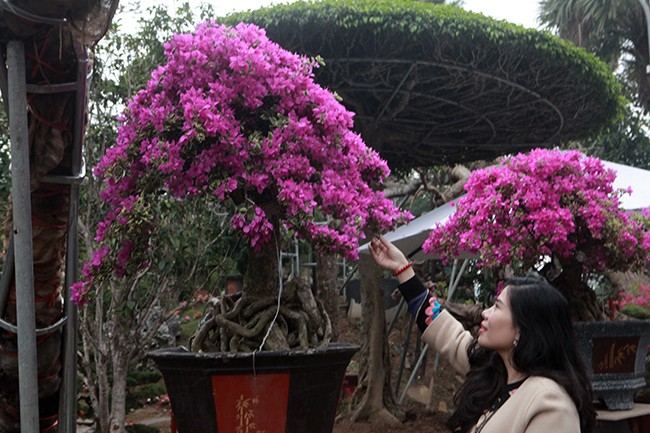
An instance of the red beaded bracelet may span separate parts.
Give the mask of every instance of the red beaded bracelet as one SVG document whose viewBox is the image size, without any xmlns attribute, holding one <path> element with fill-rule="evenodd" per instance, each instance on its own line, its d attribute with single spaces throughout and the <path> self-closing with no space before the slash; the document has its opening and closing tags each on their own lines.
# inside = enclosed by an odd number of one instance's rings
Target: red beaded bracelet
<svg viewBox="0 0 650 433">
<path fill-rule="evenodd" d="M 408 269 L 412 266 L 413 266 L 413 262 L 409 262 L 409 263 L 405 265 L 397 270 L 393 272 L 393 276 L 397 276 Z"/>
</svg>

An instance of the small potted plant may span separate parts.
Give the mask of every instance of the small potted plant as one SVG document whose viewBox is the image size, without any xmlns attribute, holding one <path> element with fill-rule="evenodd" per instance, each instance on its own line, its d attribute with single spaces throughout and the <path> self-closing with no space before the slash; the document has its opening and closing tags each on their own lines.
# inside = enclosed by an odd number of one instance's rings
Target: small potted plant
<svg viewBox="0 0 650 433">
<path fill-rule="evenodd" d="M 473 172 L 465 186 L 467 194 L 457 202 L 457 210 L 447 223 L 434 229 L 423 246 L 424 250 L 450 259 L 464 251 L 478 255 L 483 266 L 502 268 L 507 265 L 515 272 L 526 272 L 535 267 L 564 293 L 571 305 L 578 335 L 582 337 L 581 349 L 591 376 L 596 396 L 604 399 L 609 409 L 630 409 L 634 391 L 644 386 L 645 355 L 650 337 L 650 321 L 606 322 L 593 320 L 605 319 L 593 289 L 587 283 L 590 276 L 603 271 L 646 270 L 650 260 L 650 219 L 647 212 L 629 213 L 619 207 L 619 197 L 626 192 L 613 190 L 614 171 L 605 168 L 599 159 L 584 156 L 581 152 L 538 149 L 503 160 L 502 165 Z"/>
<path fill-rule="evenodd" d="M 407 217 L 378 188 L 389 173 L 386 163 L 352 131 L 353 114 L 344 108 L 333 94 L 314 83 L 312 71 L 318 61 L 290 53 L 268 39 L 262 29 L 248 23 L 230 27 L 208 22 L 199 25 L 194 33 L 174 36 L 165 46 L 167 62 L 154 71 L 146 87 L 136 94 L 125 110 L 115 146 L 109 149 L 93 172 L 107 184 L 101 196 L 112 208 L 97 228 L 98 247 L 82 271 L 83 279 L 73 287 L 73 298 L 81 304 L 93 295 L 92 286 L 105 279 L 118 279 L 151 266 L 147 247 L 156 230 L 156 218 L 149 210 L 150 204 L 162 195 L 182 200 L 199 196 L 235 210 L 231 227 L 245 238 L 249 246 L 248 267 L 240 296 L 223 298 L 195 336 L 191 353 L 157 352 L 152 355 L 164 374 L 179 432 L 210 431 L 256 431 L 331 432 L 344 369 L 357 347 L 330 344 L 331 322 L 307 286 L 299 281 L 283 281 L 279 267 L 281 238 L 287 233 L 298 236 L 326 253 L 341 253 L 351 260 L 356 258 L 358 243 L 365 230 L 385 231 Z"/>
</svg>

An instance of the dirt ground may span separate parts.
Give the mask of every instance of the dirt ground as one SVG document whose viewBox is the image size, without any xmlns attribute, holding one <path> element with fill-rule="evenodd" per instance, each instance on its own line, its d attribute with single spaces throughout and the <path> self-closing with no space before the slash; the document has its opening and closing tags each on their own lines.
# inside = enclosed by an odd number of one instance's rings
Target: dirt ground
<svg viewBox="0 0 650 433">
<path fill-rule="evenodd" d="M 450 432 L 445 423 L 455 390 L 460 384 L 460 380 L 443 360 L 436 362 L 434 353 L 427 353 L 425 366 L 419 369 L 419 373 L 415 378 L 403 399 L 401 406 L 406 412 L 406 422 L 395 424 L 376 422 L 362 422 L 352 423 L 340 414 L 334 427 L 333 433 L 435 433 Z M 389 337 L 390 350 L 392 359 L 391 383 L 394 388 L 397 381 L 401 359 L 401 353 L 407 335 L 408 321 L 405 315 L 398 320 Z M 417 363 L 421 347 L 417 343 L 417 332 L 414 327 L 410 333 L 410 342 L 397 396 L 398 401 Z M 361 336 L 360 324 L 343 316 L 340 320 L 339 328 L 341 341 L 358 343 Z M 352 364 L 359 361 L 354 357 Z"/>
<path fill-rule="evenodd" d="M 333 429 L 333 433 L 424 433 L 446 433 L 451 431 L 444 426 L 445 417 L 438 413 L 430 412 L 423 412 L 421 413 L 415 413 L 416 418 L 405 422 L 401 424 L 394 425 L 383 423 L 352 423 L 348 421 L 337 421 Z"/>
<path fill-rule="evenodd" d="M 344 415 L 346 402 L 344 398 L 332 433 L 440 433 L 449 431 L 444 425 L 454 392 L 460 382 L 450 369 L 444 362 L 440 362 L 434 372 L 435 357 L 432 353 L 426 356 L 426 364 L 422 372 L 415 380 L 403 400 L 401 407 L 405 409 L 408 418 L 404 423 L 393 424 L 375 421 L 351 423 Z M 170 403 L 164 399 L 130 413 L 127 417 L 127 423 L 145 424 L 159 428 L 161 433 L 170 433 Z M 405 340 L 408 321 L 404 317 L 399 319 L 389 337 L 392 360 L 392 384 L 396 383 L 401 358 L 400 354 Z M 358 343 L 361 338 L 361 325 L 355 320 L 348 319 L 343 313 L 338 327 L 340 331 L 339 341 L 343 342 Z M 416 348 L 416 331 L 412 330 L 406 365 L 402 375 L 398 398 L 412 373 L 412 367 L 416 364 L 419 353 Z M 356 354 L 348 370 L 354 370 L 359 361 Z M 433 388 L 433 394 L 428 390 Z"/>
<path fill-rule="evenodd" d="M 437 411 L 427 410 L 423 405 L 409 401 L 403 404 L 408 408 L 408 419 L 405 423 L 396 424 L 361 422 L 353 423 L 344 419 L 337 419 L 332 433 L 448 433 L 449 431 L 444 424 L 447 415 Z M 127 419 L 127 423 L 145 424 L 151 426 L 157 427 L 161 433 L 171 433 L 169 404 L 157 404 L 145 407 L 131 413 Z M 76 432 L 81 433 L 85 432 L 89 433 L 94 430 L 89 427 L 79 427 Z"/>
</svg>

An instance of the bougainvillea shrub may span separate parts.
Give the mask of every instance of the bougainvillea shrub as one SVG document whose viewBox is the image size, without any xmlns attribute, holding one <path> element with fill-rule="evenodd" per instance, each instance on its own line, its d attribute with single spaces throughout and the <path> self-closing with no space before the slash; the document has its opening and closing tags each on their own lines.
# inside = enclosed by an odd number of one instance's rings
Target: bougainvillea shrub
<svg viewBox="0 0 650 433">
<path fill-rule="evenodd" d="M 149 203 L 162 193 L 179 199 L 200 196 L 220 202 L 229 201 L 236 209 L 231 226 L 245 238 L 253 251 L 260 252 L 264 245 L 276 241 L 281 230 L 288 230 L 322 249 L 343 253 L 350 259 L 356 259 L 358 243 L 365 229 L 384 231 L 410 216 L 398 210 L 378 189 L 389 173 L 386 163 L 352 131 L 353 117 L 332 93 L 313 82 L 313 68 L 318 66 L 317 61 L 288 52 L 267 38 L 263 29 L 243 23 L 231 28 L 208 21 L 198 26 L 194 33 L 177 35 L 164 46 L 168 61 L 153 72 L 147 86 L 135 95 L 123 114 L 116 144 L 109 150 L 93 171 L 106 185 L 101 196 L 111 209 L 96 229 L 96 251 L 82 269 L 84 280 L 74 286 L 73 299 L 83 303 L 92 284 L 106 278 L 130 275 L 149 265 L 148 240 L 155 235 L 156 217 L 150 213 Z"/>
<path fill-rule="evenodd" d="M 465 186 L 467 194 L 457 202 L 457 210 L 447 222 L 434 229 L 423 246 L 424 250 L 450 260 L 463 251 L 478 255 L 484 266 L 502 266 L 517 263 L 529 268 L 551 257 L 561 260 L 576 259 L 585 271 L 643 269 L 650 261 L 650 237 L 647 212 L 641 215 L 628 213 L 619 206 L 619 198 L 630 191 L 617 191 L 612 187 L 616 172 L 605 168 L 599 159 L 584 156 L 581 152 L 537 149 L 525 154 L 520 154 L 503 160 L 501 165 L 474 171 Z"/>
</svg>

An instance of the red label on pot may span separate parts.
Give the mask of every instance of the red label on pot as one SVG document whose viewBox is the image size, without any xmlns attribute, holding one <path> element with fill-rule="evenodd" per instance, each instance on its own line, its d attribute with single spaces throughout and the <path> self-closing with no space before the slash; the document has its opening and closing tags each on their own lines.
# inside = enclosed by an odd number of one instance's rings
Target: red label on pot
<svg viewBox="0 0 650 433">
<path fill-rule="evenodd" d="M 216 411 L 218 431 L 225 433 L 285 433 L 289 382 L 289 374 L 259 374 L 257 375 L 218 375 L 212 376 L 213 392 Z"/>
</svg>

